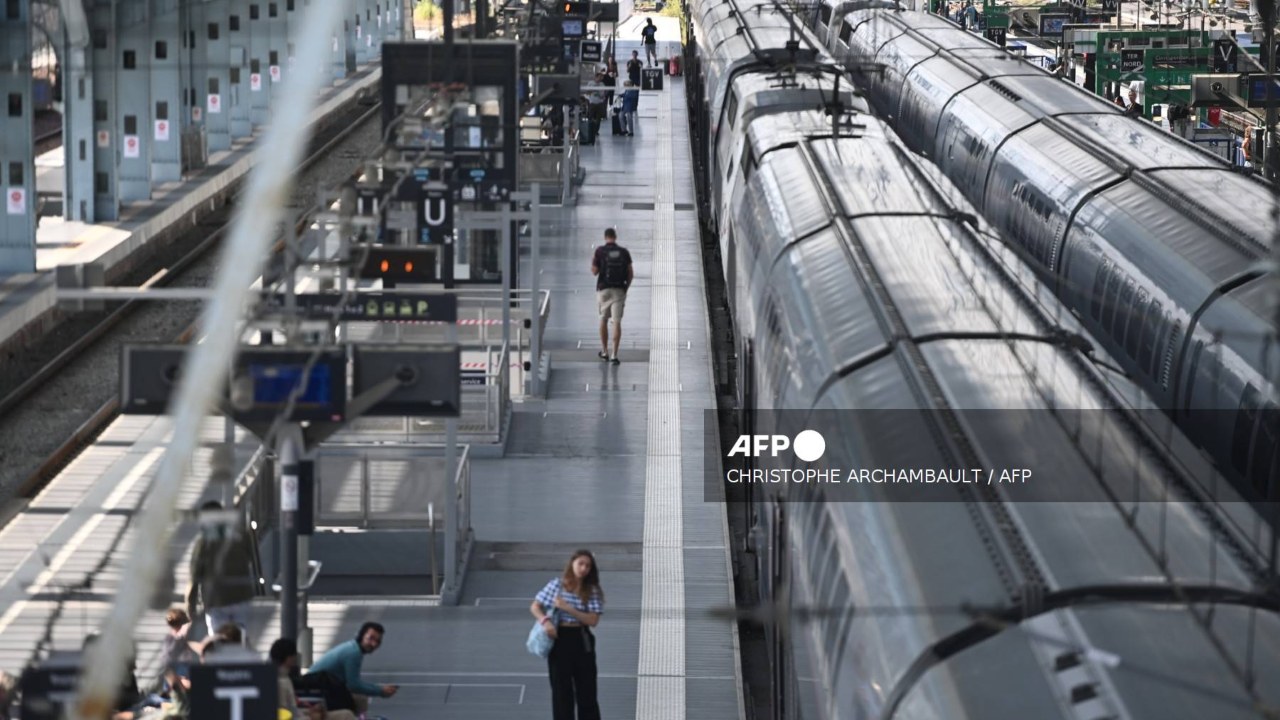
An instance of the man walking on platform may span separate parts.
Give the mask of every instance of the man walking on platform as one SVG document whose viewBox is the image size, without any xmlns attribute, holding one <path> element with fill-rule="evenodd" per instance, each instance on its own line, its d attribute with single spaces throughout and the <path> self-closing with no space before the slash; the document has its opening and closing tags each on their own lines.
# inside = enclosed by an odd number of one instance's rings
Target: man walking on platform
<svg viewBox="0 0 1280 720">
<path fill-rule="evenodd" d="M 628 81 L 634 86 L 638 88 L 641 86 L 641 71 L 643 67 L 643 63 L 639 58 L 638 51 L 633 50 L 631 59 L 627 63 L 626 67 L 628 75 Z"/>
<path fill-rule="evenodd" d="M 600 323 L 599 329 L 602 348 L 597 357 L 615 365 L 620 364 L 619 351 L 622 319 L 627 291 L 634 278 L 634 270 L 629 252 L 617 243 L 616 231 L 611 227 L 604 231 L 605 244 L 595 249 L 591 266 L 592 274 L 597 277 L 597 294 Z M 611 357 L 608 353 L 608 324 L 611 317 L 614 322 L 613 351 Z"/>
<path fill-rule="evenodd" d="M 646 53 L 646 58 L 650 66 L 657 66 L 656 43 L 656 34 L 657 30 L 651 18 L 646 18 L 646 26 L 642 29 L 641 34 Z"/>
</svg>

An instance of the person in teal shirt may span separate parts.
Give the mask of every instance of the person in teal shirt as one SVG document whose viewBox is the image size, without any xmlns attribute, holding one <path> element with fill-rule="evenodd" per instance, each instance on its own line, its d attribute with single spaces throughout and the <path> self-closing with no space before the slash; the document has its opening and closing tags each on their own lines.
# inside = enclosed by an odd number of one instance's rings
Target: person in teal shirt
<svg viewBox="0 0 1280 720">
<path fill-rule="evenodd" d="M 398 690 L 398 685 L 379 685 L 365 681 L 361 677 L 364 656 L 372 653 L 380 647 L 385 631 L 383 626 L 376 622 L 365 622 L 361 627 L 356 639 L 347 641 L 332 648 L 310 667 L 308 675 L 326 673 L 343 682 L 354 698 L 357 713 L 367 713 L 369 697 L 391 698 Z"/>
</svg>

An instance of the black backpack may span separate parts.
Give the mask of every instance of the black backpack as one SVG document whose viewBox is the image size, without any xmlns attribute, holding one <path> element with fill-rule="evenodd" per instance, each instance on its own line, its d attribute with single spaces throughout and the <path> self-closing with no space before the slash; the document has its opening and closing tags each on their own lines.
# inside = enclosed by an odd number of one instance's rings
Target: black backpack
<svg viewBox="0 0 1280 720">
<path fill-rule="evenodd" d="M 628 283 L 628 269 L 629 265 L 627 251 L 619 246 L 615 245 L 612 247 L 606 246 L 604 252 L 604 262 L 602 270 L 604 288 L 626 288 Z"/>
</svg>

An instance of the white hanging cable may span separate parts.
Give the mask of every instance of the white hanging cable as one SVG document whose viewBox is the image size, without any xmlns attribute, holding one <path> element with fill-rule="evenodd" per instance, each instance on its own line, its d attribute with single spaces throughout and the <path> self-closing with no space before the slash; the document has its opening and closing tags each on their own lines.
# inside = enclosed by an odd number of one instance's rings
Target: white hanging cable
<svg viewBox="0 0 1280 720">
<path fill-rule="evenodd" d="M 211 379 L 227 377 L 238 343 L 239 322 L 250 286 L 260 273 L 261 265 L 283 214 L 293 176 L 304 152 L 310 115 L 330 70 L 329 43 L 347 3 L 311 2 L 295 37 L 298 61 L 284 86 L 271 126 L 261 142 L 260 162 L 253 168 L 215 281 L 213 297 L 205 309 L 199 326 L 204 339 L 190 350 L 172 407 L 174 434 L 161 463 L 147 503 L 141 508 L 134 544 L 121 587 L 103 627 L 100 641 L 90 649 L 76 699 L 70 707 L 72 716 L 80 720 L 100 720 L 109 717 L 125 662 L 132 651 L 133 633 L 161 572 L 169 571 L 165 559 L 178 497 L 199 438 L 199 429 L 222 384 Z"/>
</svg>

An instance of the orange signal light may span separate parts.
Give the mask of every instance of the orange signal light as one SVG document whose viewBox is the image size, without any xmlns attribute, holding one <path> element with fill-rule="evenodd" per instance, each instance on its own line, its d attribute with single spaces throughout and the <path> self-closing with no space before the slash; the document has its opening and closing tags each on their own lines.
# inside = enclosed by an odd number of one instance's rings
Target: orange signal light
<svg viewBox="0 0 1280 720">
<path fill-rule="evenodd" d="M 413 263 L 410 261 L 406 261 L 405 264 L 404 269 L 407 274 L 413 271 Z"/>
<path fill-rule="evenodd" d="M 385 259 L 380 262 L 380 270 L 385 273 L 390 269 L 390 264 L 388 260 Z"/>
</svg>

